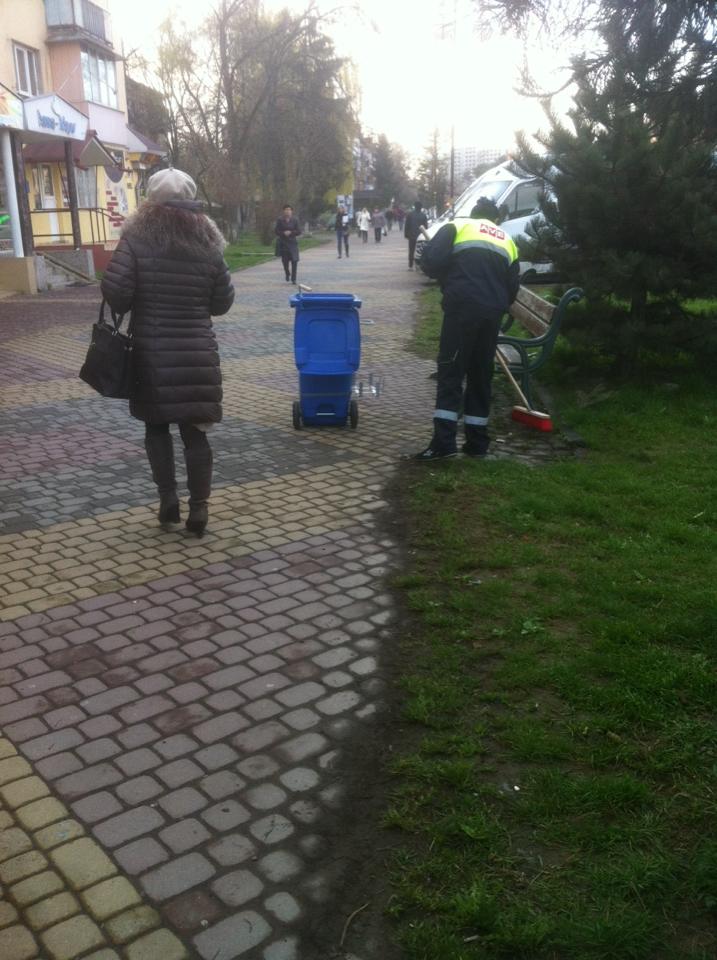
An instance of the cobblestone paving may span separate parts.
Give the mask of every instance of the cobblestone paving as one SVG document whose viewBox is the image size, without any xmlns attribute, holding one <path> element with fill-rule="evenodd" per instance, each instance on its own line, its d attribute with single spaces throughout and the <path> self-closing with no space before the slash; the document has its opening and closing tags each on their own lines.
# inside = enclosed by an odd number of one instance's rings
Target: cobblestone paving
<svg viewBox="0 0 717 960">
<path fill-rule="evenodd" d="M 144 456 L 142 425 L 128 418 L 125 403 L 97 398 L 76 378 L 97 306 L 96 288 L 72 289 L 32 300 L 16 297 L 0 301 L 1 420 L 0 543 L 0 955 L 3 960 L 117 960 L 329 960 L 314 948 L 311 931 L 329 910 L 344 868 L 331 855 L 331 838 L 340 829 L 346 784 L 341 767 L 357 738 L 368 740 L 385 692 L 381 658 L 393 625 L 385 574 L 397 564 L 397 546 L 379 531 L 383 488 L 403 453 L 418 449 L 429 437 L 433 385 L 427 378 L 432 365 L 405 353 L 421 277 L 405 269 L 405 242 L 394 233 L 381 246 L 353 244 L 351 259 L 337 262 L 332 244 L 303 255 L 299 277 L 317 290 L 339 290 L 363 297 L 360 428 L 292 429 L 290 406 L 296 394 L 289 287 L 273 262 L 236 275 L 237 303 L 217 324 L 225 381 L 225 422 L 212 434 L 217 473 L 208 534 L 201 540 L 160 530 L 152 519 L 156 506 Z M 498 416 L 498 455 L 533 459 L 555 455 L 555 438 L 511 435 L 504 409 Z M 357 921 L 355 949 L 366 960 L 381 958 L 381 945 L 361 941 Z"/>
</svg>

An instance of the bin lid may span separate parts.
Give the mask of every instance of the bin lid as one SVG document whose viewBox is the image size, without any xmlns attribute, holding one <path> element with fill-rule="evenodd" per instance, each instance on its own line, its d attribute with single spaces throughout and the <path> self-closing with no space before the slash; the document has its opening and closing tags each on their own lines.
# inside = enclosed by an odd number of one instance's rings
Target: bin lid
<svg viewBox="0 0 717 960">
<path fill-rule="evenodd" d="M 362 304 L 361 300 L 352 294 L 340 293 L 315 293 L 301 293 L 295 294 L 289 299 L 290 306 L 295 308 L 304 306 L 311 307 L 328 307 L 333 306 L 347 308 L 360 308 Z"/>
</svg>

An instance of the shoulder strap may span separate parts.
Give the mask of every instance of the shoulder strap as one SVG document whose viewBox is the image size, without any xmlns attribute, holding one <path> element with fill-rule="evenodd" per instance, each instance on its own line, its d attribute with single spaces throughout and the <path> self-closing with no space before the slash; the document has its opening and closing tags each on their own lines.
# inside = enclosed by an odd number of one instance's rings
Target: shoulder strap
<svg viewBox="0 0 717 960">
<path fill-rule="evenodd" d="M 104 297 L 103 298 L 100 306 L 98 322 L 101 325 L 109 325 L 105 319 L 105 305 L 109 307 L 113 327 L 115 332 L 119 333 L 124 314 L 117 314 L 109 305 Z M 129 323 L 128 335 L 131 335 L 131 322 Z"/>
</svg>

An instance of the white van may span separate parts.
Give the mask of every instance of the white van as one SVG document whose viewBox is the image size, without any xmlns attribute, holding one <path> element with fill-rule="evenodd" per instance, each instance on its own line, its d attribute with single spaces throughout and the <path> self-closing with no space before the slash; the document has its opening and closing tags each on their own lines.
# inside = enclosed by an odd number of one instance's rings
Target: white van
<svg viewBox="0 0 717 960">
<path fill-rule="evenodd" d="M 487 197 L 495 202 L 501 214 L 501 228 L 517 242 L 519 237 L 526 232 L 527 223 L 540 214 L 539 201 L 545 190 L 545 182 L 529 175 L 509 159 L 486 172 L 474 181 L 455 202 L 453 208 L 431 222 L 427 231 L 429 238 L 433 237 L 444 224 L 457 217 L 468 217 L 477 200 L 481 197 Z M 521 282 L 535 282 L 540 274 L 550 274 L 554 268 L 550 262 L 520 261 Z M 416 249 L 416 262 L 420 268 L 420 259 L 426 239 L 420 236 Z"/>
</svg>

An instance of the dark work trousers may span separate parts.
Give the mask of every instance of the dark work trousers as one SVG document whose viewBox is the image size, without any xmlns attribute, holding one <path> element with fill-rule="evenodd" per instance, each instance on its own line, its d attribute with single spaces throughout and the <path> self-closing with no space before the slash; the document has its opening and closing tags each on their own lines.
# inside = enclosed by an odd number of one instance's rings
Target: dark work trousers
<svg viewBox="0 0 717 960">
<path fill-rule="evenodd" d="M 179 428 L 180 435 L 185 449 L 198 449 L 209 448 L 209 443 L 206 432 L 199 429 L 194 424 L 180 423 Z M 170 426 L 168 423 L 162 424 L 155 424 L 145 423 L 147 437 L 169 433 Z"/>
<path fill-rule="evenodd" d="M 458 418 L 462 407 L 466 445 L 471 453 L 481 454 L 487 451 L 489 444 L 487 428 L 491 399 L 491 383 L 501 315 L 487 314 L 470 302 L 446 307 L 441 331 L 437 373 L 436 406 L 434 412 L 434 434 L 431 446 L 444 450 L 455 450 Z"/>
<path fill-rule="evenodd" d="M 408 238 L 408 256 L 409 268 L 412 268 L 414 265 L 415 251 L 417 242 L 417 238 Z"/>
<path fill-rule="evenodd" d="M 375 241 L 376 243 L 380 243 L 382 238 L 382 230 L 383 228 L 378 227 L 374 228 Z"/>
<path fill-rule="evenodd" d="M 285 273 L 286 279 L 290 279 L 292 283 L 296 283 L 297 267 L 297 260 L 292 260 L 290 252 L 282 252 L 281 258 Z"/>
</svg>

